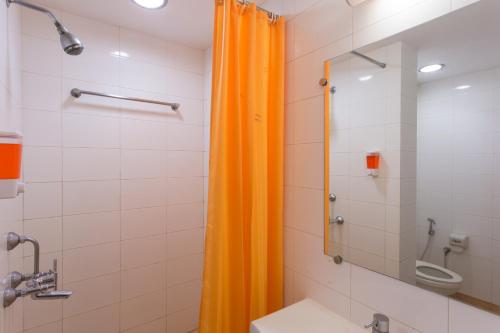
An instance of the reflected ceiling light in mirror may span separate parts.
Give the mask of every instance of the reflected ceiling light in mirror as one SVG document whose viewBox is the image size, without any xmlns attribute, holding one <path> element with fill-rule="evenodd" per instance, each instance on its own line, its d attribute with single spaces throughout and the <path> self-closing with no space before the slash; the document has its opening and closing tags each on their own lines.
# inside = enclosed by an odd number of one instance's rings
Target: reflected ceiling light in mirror
<svg viewBox="0 0 500 333">
<path fill-rule="evenodd" d="M 362 82 L 368 81 L 372 79 L 373 77 L 373 75 L 368 75 L 360 77 L 357 79 Z"/>
<path fill-rule="evenodd" d="M 134 3 L 143 8 L 148 9 L 160 9 L 166 6 L 166 5 L 168 1 L 166 0 L 132 0 Z"/>
<path fill-rule="evenodd" d="M 419 72 L 424 73 L 431 73 L 436 72 L 441 70 L 446 66 L 443 64 L 432 64 L 420 68 L 419 71 Z"/>
<path fill-rule="evenodd" d="M 472 87 L 470 86 L 472 85 L 460 85 L 455 88 L 457 90 L 466 90 Z"/>
<path fill-rule="evenodd" d="M 130 56 L 127 52 L 121 51 L 115 51 L 111 52 L 111 55 L 118 58 L 130 58 Z"/>
</svg>

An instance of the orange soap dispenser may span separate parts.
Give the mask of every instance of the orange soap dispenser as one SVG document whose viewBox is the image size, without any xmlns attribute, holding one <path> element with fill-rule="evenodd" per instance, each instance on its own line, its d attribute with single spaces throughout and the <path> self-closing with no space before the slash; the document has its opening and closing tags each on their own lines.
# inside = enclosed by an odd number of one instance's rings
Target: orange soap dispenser
<svg viewBox="0 0 500 333">
<path fill-rule="evenodd" d="M 367 173 L 368 175 L 373 177 L 377 177 L 379 173 L 380 163 L 380 153 L 377 151 L 370 151 L 366 153 L 366 161 Z"/>
<path fill-rule="evenodd" d="M 0 131 L 0 199 L 15 198 L 20 193 L 24 192 L 24 184 L 20 182 L 22 151 L 22 137 L 20 133 L 16 132 L 12 132 Z"/>
</svg>

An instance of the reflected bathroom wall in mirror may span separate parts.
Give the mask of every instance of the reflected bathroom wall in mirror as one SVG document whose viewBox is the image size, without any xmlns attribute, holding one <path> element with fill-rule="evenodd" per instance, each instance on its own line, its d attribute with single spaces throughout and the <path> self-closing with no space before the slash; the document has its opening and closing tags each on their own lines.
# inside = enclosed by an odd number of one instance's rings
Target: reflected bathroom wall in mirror
<svg viewBox="0 0 500 333">
<path fill-rule="evenodd" d="M 458 11 L 371 45 L 328 61 L 325 65 L 328 83 L 325 93 L 325 121 L 329 139 L 325 146 L 325 158 L 327 169 L 325 200 L 325 251 L 330 255 L 435 292 L 452 297 L 500 315 L 500 175 L 500 19 L 500 1 L 482 1 Z"/>
</svg>

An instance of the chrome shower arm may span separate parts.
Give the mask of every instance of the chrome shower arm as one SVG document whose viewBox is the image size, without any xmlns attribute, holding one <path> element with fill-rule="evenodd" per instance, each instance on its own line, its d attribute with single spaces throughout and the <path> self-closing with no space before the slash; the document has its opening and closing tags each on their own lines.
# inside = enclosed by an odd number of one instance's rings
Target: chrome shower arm
<svg viewBox="0 0 500 333">
<path fill-rule="evenodd" d="M 7 0 L 7 7 L 11 4 L 17 4 L 31 9 L 45 14 L 51 18 L 57 26 L 62 26 L 56 16 L 50 11 L 42 7 L 26 2 L 22 0 Z"/>
<path fill-rule="evenodd" d="M 6 0 L 7 8 L 12 4 L 16 4 L 45 14 L 51 18 L 59 34 L 60 38 L 60 42 L 63 49 L 67 54 L 72 55 L 78 55 L 82 53 L 84 49 L 84 46 L 80 39 L 71 33 L 57 18 L 52 12 L 47 9 L 37 5 L 27 2 L 23 0 Z"/>
</svg>

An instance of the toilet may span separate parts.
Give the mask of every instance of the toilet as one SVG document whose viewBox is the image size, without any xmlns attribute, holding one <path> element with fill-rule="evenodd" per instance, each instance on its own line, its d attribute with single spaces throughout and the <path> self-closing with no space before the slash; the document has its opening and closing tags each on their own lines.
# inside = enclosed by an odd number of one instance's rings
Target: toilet
<svg viewBox="0 0 500 333">
<path fill-rule="evenodd" d="M 448 296 L 455 294 L 462 287 L 463 278 L 457 273 L 443 267 L 428 262 L 416 260 L 416 277 L 417 285 L 429 290 Z"/>
</svg>

